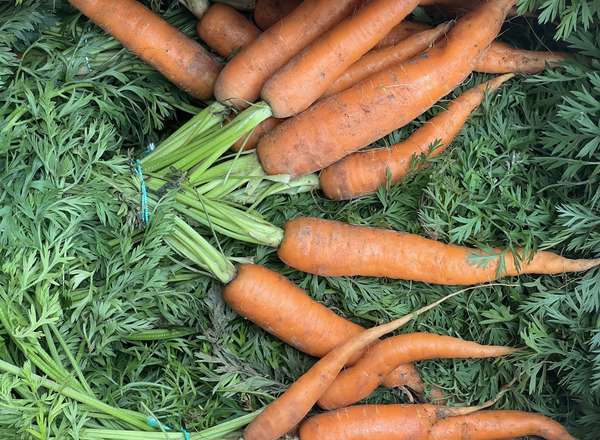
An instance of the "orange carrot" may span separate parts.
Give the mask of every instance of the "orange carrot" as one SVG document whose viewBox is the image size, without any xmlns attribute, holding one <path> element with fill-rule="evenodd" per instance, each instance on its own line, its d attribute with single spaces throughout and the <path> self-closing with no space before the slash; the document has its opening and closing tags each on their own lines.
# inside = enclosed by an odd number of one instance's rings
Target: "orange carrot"
<svg viewBox="0 0 600 440">
<path fill-rule="evenodd" d="M 413 362 L 434 359 L 463 359 L 497 357 L 503 356 L 515 352 L 514 348 L 499 346 L 488 346 L 452 337 L 425 333 L 409 333 L 388 338 L 369 348 L 356 364 L 341 372 L 319 401 L 319 406 L 325 409 L 333 409 L 348 406 L 368 396 L 382 383 L 385 376 L 393 371 L 398 365 Z"/>
<path fill-rule="evenodd" d="M 315 218 L 297 218 L 286 223 L 284 238 L 278 249 L 279 258 L 290 266 L 305 272 L 327 276 L 357 275 L 385 277 L 449 285 L 470 285 L 483 283 L 500 277 L 527 274 L 557 274 L 584 271 L 600 265 L 600 259 L 586 260 L 573 260 L 545 251 L 537 252 L 530 260 L 522 261 L 518 269 L 512 253 L 496 249 L 486 252 L 476 249 L 443 243 L 412 234 L 376 228 L 350 225 L 345 223 Z"/>
<path fill-rule="evenodd" d="M 136 0 L 69 0 L 72 5 L 88 17 L 95 23 L 118 40 L 126 47 L 159 71 L 172 82 L 195 97 L 206 100 L 212 96 L 214 84 L 221 67 L 202 46 L 179 31 Z"/>
<path fill-rule="evenodd" d="M 451 418 L 437 422 L 430 431 L 428 440 L 492 440 L 516 437 L 536 436 L 548 440 L 576 440 L 568 433 L 563 426 L 549 418 L 539 414 L 517 411 L 499 410 L 497 411 L 483 411 L 473 414 Z"/>
<path fill-rule="evenodd" d="M 430 29 L 428 25 L 417 22 L 406 20 L 404 20 L 396 26 L 381 40 L 377 44 L 373 49 L 378 49 L 391 46 L 397 44 L 401 41 L 416 33 Z"/>
<path fill-rule="evenodd" d="M 410 169 L 412 159 L 418 155 L 428 153 L 431 146 L 439 142 L 438 147 L 431 152 L 431 156 L 436 156 L 442 153 L 460 131 L 469 116 L 482 102 L 486 92 L 495 90 L 504 82 L 514 75 L 508 74 L 496 78 L 473 88 L 464 93 L 453 101 L 447 110 L 437 115 L 413 133 L 403 142 L 387 148 L 376 148 L 353 153 L 325 169 L 320 176 L 320 184 L 323 191 L 328 198 L 339 200 L 349 199 L 373 192 L 386 183 L 388 171 L 390 173 L 392 182 L 397 182 L 405 176 Z"/>
<path fill-rule="evenodd" d="M 450 31 L 445 45 L 431 49 L 427 55 L 376 74 L 347 90 L 319 101 L 308 110 L 283 123 L 261 139 L 258 148 L 259 157 L 265 171 L 269 174 L 287 174 L 298 176 L 319 170 L 403 126 L 428 109 L 460 83 L 471 73 L 477 60 L 497 35 L 507 12 L 516 0 L 497 0 L 484 3 L 481 7 L 462 18 Z"/>
<path fill-rule="evenodd" d="M 343 74 L 333 81 L 327 90 L 323 94 L 323 98 L 345 90 L 364 79 L 393 65 L 410 59 L 429 47 L 443 35 L 447 32 L 450 27 L 450 23 L 443 23 L 435 28 L 422 31 L 409 36 L 393 46 L 369 52 L 345 70 Z"/>
<path fill-rule="evenodd" d="M 269 117 L 253 129 L 248 135 L 243 137 L 234 143 L 231 149 L 235 151 L 240 151 L 242 148 L 245 152 L 256 148 L 257 144 L 264 135 L 269 132 L 282 122 L 283 120 L 271 117 Z"/>
<path fill-rule="evenodd" d="M 241 14 L 231 7 L 223 4 L 216 3 L 209 7 L 198 23 L 196 28 L 199 36 L 206 44 L 220 55 L 224 57 L 228 57 L 257 38 L 261 31 Z"/>
<path fill-rule="evenodd" d="M 531 51 L 513 48 L 506 44 L 501 42 L 495 42 L 490 47 L 476 64 L 475 71 L 486 73 L 513 73 L 532 74 L 540 72 L 549 66 L 555 65 L 567 59 L 569 55 L 563 52 Z"/>
<path fill-rule="evenodd" d="M 281 67 L 285 64 L 301 50 L 348 15 L 361 0 L 305 0 L 293 11 L 278 22 L 277 26 L 272 26 L 264 32 L 252 43 L 243 48 L 224 68 L 218 78 L 215 85 L 215 96 L 219 101 L 243 108 L 258 97 L 265 82 Z"/>
<path fill-rule="evenodd" d="M 303 352 L 316 357 L 322 357 L 348 340 L 363 332 L 364 328 L 337 315 L 326 307 L 310 298 L 306 293 L 286 278 L 277 273 L 259 265 L 244 264 L 239 266 L 236 278 L 223 289 L 223 297 L 227 304 L 239 314 L 288 344 Z M 425 389 L 416 367 L 411 365 L 401 366 L 393 373 L 394 377 L 390 379 L 391 386 L 408 385 L 421 395 Z M 350 359 L 349 364 L 353 364 L 363 354 L 360 352 Z"/>
<path fill-rule="evenodd" d="M 306 109 L 324 93 L 333 81 L 364 54 L 375 46 L 391 29 L 405 18 L 418 4 L 418 0 L 388 1 L 390 0 L 370 0 L 356 14 L 352 15 L 308 46 L 271 77 L 265 84 L 261 92 L 262 99 L 270 105 L 275 117 L 283 118 L 292 116 Z"/>
<path fill-rule="evenodd" d="M 396 404 L 392 405 L 362 405 L 349 407 L 320 414 L 309 419 L 300 426 L 300 440 L 429 440 L 428 434 L 431 428 L 440 420 L 472 413 L 481 409 L 484 405 L 473 407 L 443 407 L 426 404 L 417 404 L 405 405 Z"/>
<path fill-rule="evenodd" d="M 267 29 L 277 22 L 282 18 L 292 12 L 301 2 L 301 0 L 256 0 L 256 4 L 254 12 L 254 20 L 258 27 L 263 30 Z"/>
<path fill-rule="evenodd" d="M 414 391 L 417 395 L 421 396 L 425 395 L 426 387 L 415 365 L 411 363 L 407 363 L 397 367 L 383 379 L 383 385 L 388 388 L 407 387 Z M 431 401 L 435 404 L 443 404 L 445 399 L 443 391 L 436 387 L 431 387 L 430 392 Z"/>
<path fill-rule="evenodd" d="M 277 439 L 293 429 L 306 415 L 321 396 L 336 378 L 340 371 L 354 355 L 384 335 L 406 324 L 419 315 L 431 309 L 460 292 L 455 292 L 406 316 L 376 327 L 366 330 L 333 350 L 320 360 L 295 382 L 278 398 L 273 402 L 245 429 L 244 440 L 272 440 Z"/>
</svg>

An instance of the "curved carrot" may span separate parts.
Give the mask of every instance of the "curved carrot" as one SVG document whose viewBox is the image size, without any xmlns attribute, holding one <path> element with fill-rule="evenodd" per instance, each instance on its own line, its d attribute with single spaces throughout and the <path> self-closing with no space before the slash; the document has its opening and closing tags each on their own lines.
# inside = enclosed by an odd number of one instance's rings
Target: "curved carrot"
<svg viewBox="0 0 600 440">
<path fill-rule="evenodd" d="M 231 7 L 223 4 L 216 3 L 209 7 L 198 23 L 196 29 L 199 36 L 206 44 L 220 55 L 224 57 L 228 57 L 257 38 L 261 31 L 241 14 Z"/>
<path fill-rule="evenodd" d="M 362 405 L 349 407 L 320 414 L 309 419 L 300 426 L 300 440 L 428 440 L 428 433 L 435 423 L 447 417 L 453 417 L 471 413 L 480 410 L 483 406 L 469 407 L 443 407 L 426 404 L 415 404 L 409 405 L 394 404 L 390 405 Z"/>
<path fill-rule="evenodd" d="M 453 101 L 449 106 L 447 110 L 434 117 L 413 133 L 405 141 L 387 148 L 376 148 L 353 153 L 323 170 L 320 176 L 320 184 L 323 191 L 328 198 L 338 200 L 350 199 L 373 192 L 386 183 L 388 172 L 393 183 L 402 179 L 410 169 L 412 159 L 421 154 L 426 154 L 430 151 L 430 147 L 438 142 L 437 148 L 431 152 L 431 156 L 436 156 L 442 153 L 460 131 L 469 116 L 482 102 L 486 92 L 495 90 L 514 75 L 508 74 L 493 79 L 467 91 Z"/>
<path fill-rule="evenodd" d="M 357 353 L 384 335 L 406 324 L 419 315 L 435 307 L 449 298 L 461 292 L 455 292 L 406 316 L 376 327 L 366 330 L 333 350 L 320 360 L 306 373 L 295 382 L 277 399 L 268 406 L 244 431 L 244 440 L 273 440 L 282 436 L 291 430 L 303 419 L 317 401 L 335 379 L 345 364 Z"/>
<path fill-rule="evenodd" d="M 501 42 L 495 42 L 490 47 L 476 64 L 475 71 L 485 73 L 513 73 L 532 74 L 540 72 L 549 66 L 555 65 L 567 59 L 569 54 L 562 52 L 536 51 L 517 49 Z"/>
<path fill-rule="evenodd" d="M 563 426 L 549 418 L 539 414 L 518 411 L 499 410 L 495 411 L 483 411 L 469 415 L 451 418 L 437 422 L 431 430 L 428 440 L 460 440 L 468 438 L 470 440 L 493 440 L 514 437 L 536 436 L 548 440 L 576 440 L 566 430 Z"/>
<path fill-rule="evenodd" d="M 197 98 L 207 99 L 212 96 L 214 84 L 221 67 L 202 46 L 179 31 L 136 0 L 68 0 L 72 5 L 88 17 L 95 23 L 118 40 L 126 47 L 155 68 L 176 85 Z"/>
<path fill-rule="evenodd" d="M 412 234 L 376 228 L 350 225 L 345 223 L 315 218 L 297 218 L 286 223 L 284 238 L 278 249 L 278 256 L 288 265 L 302 271 L 325 276 L 357 275 L 385 277 L 449 285 L 470 285 L 482 283 L 502 277 L 526 274 L 557 274 L 584 271 L 600 265 L 600 259 L 590 260 L 573 260 L 545 251 L 537 252 L 530 261 L 521 261 L 520 269 L 516 267 L 512 253 L 495 249 L 488 252 L 471 248 L 447 244 Z"/>
<path fill-rule="evenodd" d="M 390 388 L 403 387 L 405 386 L 409 388 L 417 394 L 423 396 L 426 390 L 425 384 L 422 379 L 419 372 L 414 364 L 410 363 L 400 365 L 383 378 L 383 386 Z M 431 401 L 435 404 L 440 404 L 444 402 L 445 398 L 443 391 L 436 387 L 431 387 L 430 394 Z"/>
<path fill-rule="evenodd" d="M 254 20 L 256 24 L 260 29 L 265 30 L 293 11 L 303 0 L 256 0 L 256 3 L 254 11 Z"/>
<path fill-rule="evenodd" d="M 240 315 L 248 319 L 266 331 L 299 350 L 312 356 L 322 357 L 348 340 L 363 332 L 364 328 L 339 316 L 326 307 L 310 298 L 305 292 L 283 276 L 260 265 L 241 264 L 235 279 L 224 288 L 223 297 L 227 304 Z M 400 365 L 390 380 L 391 386 L 409 385 L 418 394 L 425 390 L 417 369 L 411 365 Z M 356 362 L 363 352 L 360 352 L 350 359 L 349 364 Z"/>
<path fill-rule="evenodd" d="M 391 46 L 397 44 L 401 41 L 416 33 L 431 29 L 431 27 L 425 24 L 408 20 L 404 20 L 396 26 L 382 39 L 378 43 L 373 49 L 379 49 Z"/>
<path fill-rule="evenodd" d="M 265 84 L 261 92 L 262 98 L 271 106 L 274 116 L 281 118 L 289 117 L 305 110 L 323 94 L 335 79 L 364 54 L 376 45 L 391 29 L 405 18 L 418 4 L 418 0 L 388 1 L 390 0 L 371 0 L 358 10 L 356 14 L 352 15 L 308 46 L 271 77 Z"/>
<path fill-rule="evenodd" d="M 333 409 L 348 406 L 368 396 L 383 382 L 383 378 L 399 365 L 411 362 L 435 359 L 464 359 L 498 357 L 513 353 L 516 349 L 508 347 L 481 345 L 477 343 L 452 337 L 425 333 L 409 333 L 385 339 L 369 349 L 354 365 L 341 372 L 319 401 L 319 406 L 325 409 Z"/>
<path fill-rule="evenodd" d="M 450 23 L 443 23 L 435 28 L 422 31 L 407 37 L 394 46 L 389 47 L 369 52 L 349 67 L 336 79 L 331 84 L 323 94 L 323 98 L 345 90 L 364 79 L 393 65 L 407 60 L 415 56 L 429 47 L 443 35 L 447 32 L 450 27 Z"/>
<path fill-rule="evenodd" d="M 235 151 L 240 151 L 242 148 L 245 152 L 256 148 L 257 144 L 264 135 L 272 130 L 284 120 L 271 117 L 269 117 L 262 122 L 253 129 L 248 135 L 243 137 L 237 141 L 232 145 L 231 149 Z"/>
<path fill-rule="evenodd" d="M 215 96 L 219 101 L 237 106 L 241 108 L 246 107 L 258 97 L 265 82 L 281 67 L 306 46 L 339 22 L 352 11 L 361 0 L 305 0 L 287 16 L 261 34 L 255 41 L 245 47 L 224 67 L 215 84 Z"/>
<path fill-rule="evenodd" d="M 516 0 L 498 0 L 486 2 L 479 8 L 461 19 L 450 31 L 445 46 L 432 48 L 426 56 L 398 65 L 374 75 L 347 90 L 319 101 L 306 111 L 290 119 L 262 138 L 257 149 L 262 166 L 268 174 L 288 174 L 298 176 L 319 170 L 403 126 L 428 109 L 466 78 L 472 71 L 477 60 L 497 35 L 508 11 Z"/>
</svg>

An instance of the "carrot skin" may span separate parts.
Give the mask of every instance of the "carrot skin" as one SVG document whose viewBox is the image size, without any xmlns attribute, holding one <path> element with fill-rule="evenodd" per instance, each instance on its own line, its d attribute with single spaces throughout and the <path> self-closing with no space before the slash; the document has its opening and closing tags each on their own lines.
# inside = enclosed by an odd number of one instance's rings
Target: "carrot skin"
<svg viewBox="0 0 600 440">
<path fill-rule="evenodd" d="M 355 365 L 342 371 L 318 402 L 323 409 L 334 409 L 348 406 L 368 396 L 382 383 L 384 378 L 398 365 L 411 362 L 435 359 L 464 359 L 498 357 L 513 353 L 516 349 L 500 346 L 488 346 L 452 337 L 425 333 L 408 333 L 386 339 L 372 347 L 361 357 Z"/>
<path fill-rule="evenodd" d="M 435 47 L 422 56 L 378 73 L 342 92 L 321 100 L 302 113 L 288 120 L 262 138 L 257 149 L 262 166 L 268 174 L 288 174 L 298 176 L 319 170 L 405 125 L 424 112 L 463 81 L 472 71 L 477 60 L 498 34 L 507 12 L 516 0 L 497 0 L 484 3 L 481 7 L 461 19 L 450 31 L 444 47 Z"/>
<path fill-rule="evenodd" d="M 215 3 L 209 7 L 205 13 L 198 22 L 196 29 L 199 36 L 206 44 L 220 55 L 224 57 L 228 57 L 243 47 L 255 40 L 260 34 L 260 30 L 255 26 L 241 14 L 231 7 L 220 3 Z"/>
<path fill-rule="evenodd" d="M 236 278 L 223 289 L 223 297 L 226 303 L 239 314 L 293 347 L 311 356 L 322 357 L 348 340 L 363 332 L 364 328 L 339 316 L 326 307 L 311 298 L 300 288 L 283 276 L 260 265 L 244 264 L 239 266 Z M 393 380 L 393 386 L 408 385 L 420 394 L 425 390 L 417 369 L 412 365 L 400 365 Z M 355 363 L 363 353 L 359 352 L 348 361 L 349 365 Z"/>
<path fill-rule="evenodd" d="M 245 151 L 254 150 L 260 140 L 264 135 L 272 130 L 278 125 L 283 122 L 281 119 L 270 117 L 265 120 L 255 127 L 251 133 L 247 136 L 243 137 L 234 143 L 231 149 L 235 151 L 239 151 L 242 149 Z"/>
<path fill-rule="evenodd" d="M 417 33 L 431 29 L 428 25 L 408 20 L 404 20 L 396 26 L 381 40 L 377 44 L 374 48 L 375 50 L 395 45 L 401 41 Z"/>
<path fill-rule="evenodd" d="M 437 147 L 429 155 L 433 157 L 443 153 L 458 134 L 469 116 L 482 102 L 487 92 L 495 90 L 514 75 L 508 74 L 493 79 L 467 91 L 453 101 L 449 106 L 447 110 L 434 117 L 414 132 L 405 141 L 387 148 L 375 148 L 353 153 L 323 170 L 320 176 L 320 186 L 327 197 L 336 200 L 345 200 L 354 198 L 374 192 L 387 181 L 388 171 L 393 183 L 400 181 L 410 170 L 413 157 L 428 153 L 431 146 L 437 143 Z"/>
<path fill-rule="evenodd" d="M 361 58 L 345 70 L 339 77 L 335 79 L 321 97 L 325 97 L 333 95 L 347 89 L 357 83 L 373 74 L 381 71 L 396 64 L 407 60 L 415 56 L 432 45 L 437 40 L 448 31 L 450 27 L 450 23 L 444 23 L 434 28 L 419 32 L 407 37 L 396 45 L 367 53 Z"/>
<path fill-rule="evenodd" d="M 499 410 L 497 411 L 482 411 L 469 415 L 449 418 L 436 423 L 431 430 L 428 440 L 460 440 L 468 438 L 470 440 L 493 440 L 512 437 L 538 436 L 546 440 L 576 440 L 560 424 L 545 416 L 538 414 L 519 411 Z"/>
<path fill-rule="evenodd" d="M 334 2 L 327 0 L 305 0 L 287 16 L 261 34 L 256 40 L 242 49 L 222 70 L 215 84 L 215 97 L 221 102 L 244 108 L 257 99 L 264 84 L 278 69 L 284 65 L 301 50 L 348 15 L 361 0 L 339 0 Z"/>
<path fill-rule="evenodd" d="M 221 67 L 200 44 L 191 39 L 140 3 L 134 0 L 68 0 L 71 4 L 104 30 L 118 40 L 127 48 L 156 69 L 177 86 L 199 99 L 207 99 L 212 96 L 214 84 Z"/>
<path fill-rule="evenodd" d="M 568 59 L 568 54 L 563 52 L 532 51 L 513 48 L 506 44 L 495 41 L 476 64 L 475 71 L 483 73 L 510 73 L 533 74 L 538 73 L 549 67 L 556 65 Z"/>
<path fill-rule="evenodd" d="M 494 250 L 496 257 L 477 249 L 447 244 L 412 234 L 362 226 L 355 226 L 340 222 L 314 218 L 300 218 L 286 222 L 284 238 L 278 249 L 279 258 L 290 266 L 305 272 L 326 276 L 376 276 L 448 285 L 472 285 L 491 281 L 503 276 L 513 276 L 523 274 L 557 274 L 584 271 L 600 265 L 600 259 L 590 260 L 571 260 L 546 251 L 536 253 L 530 261 L 522 261 L 519 271 L 515 266 L 513 254 Z M 498 272 L 500 257 L 504 257 L 504 271 Z"/>
<path fill-rule="evenodd" d="M 281 118 L 289 117 L 305 110 L 322 95 L 336 78 L 368 51 L 374 47 L 391 29 L 405 18 L 418 4 L 418 0 L 388 1 L 390 0 L 371 0 L 358 10 L 356 14 L 352 15 L 308 46 L 274 74 L 265 84 L 261 93 L 262 98 L 271 106 L 274 116 Z"/>
<path fill-rule="evenodd" d="M 254 12 L 254 20 L 257 26 L 262 30 L 266 30 L 285 16 L 292 12 L 301 2 L 301 0 L 256 0 L 256 4 Z"/>
</svg>

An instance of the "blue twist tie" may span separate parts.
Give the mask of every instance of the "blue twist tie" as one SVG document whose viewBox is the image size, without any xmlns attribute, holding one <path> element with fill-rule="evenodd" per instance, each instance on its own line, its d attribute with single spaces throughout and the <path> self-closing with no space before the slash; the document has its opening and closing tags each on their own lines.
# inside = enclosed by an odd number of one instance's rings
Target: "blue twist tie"
<svg viewBox="0 0 600 440">
<path fill-rule="evenodd" d="M 142 168 L 140 160 L 136 160 L 136 167 L 135 169 L 140 179 L 141 206 L 140 215 L 140 219 L 144 224 L 148 224 L 150 215 L 149 213 L 148 202 L 147 188 L 146 187 Z"/>
<path fill-rule="evenodd" d="M 190 440 L 191 438 L 190 433 L 184 429 L 182 429 L 182 432 L 184 436 L 184 440 Z"/>
</svg>

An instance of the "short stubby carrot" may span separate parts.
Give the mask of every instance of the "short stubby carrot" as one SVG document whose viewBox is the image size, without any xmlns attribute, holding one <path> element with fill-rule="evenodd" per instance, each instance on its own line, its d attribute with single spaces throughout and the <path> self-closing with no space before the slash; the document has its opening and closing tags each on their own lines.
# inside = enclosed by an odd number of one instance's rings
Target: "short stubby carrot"
<svg viewBox="0 0 600 440">
<path fill-rule="evenodd" d="M 449 30 L 451 24 L 448 22 L 437 26 L 437 27 L 419 32 L 409 36 L 404 39 L 397 44 L 392 46 L 369 52 L 345 70 L 344 73 L 334 80 L 322 96 L 325 97 L 335 94 L 347 89 L 357 83 L 373 74 L 381 71 L 396 64 L 407 60 L 415 56 L 431 46 L 436 41 Z"/>
<path fill-rule="evenodd" d="M 69 0 L 71 4 L 142 59 L 160 72 L 173 83 L 193 96 L 202 99 L 209 99 L 212 95 L 215 82 L 221 67 L 200 44 L 188 37 L 137 1 L 133 0 Z"/>
<path fill-rule="evenodd" d="M 300 428 L 300 440 L 429 440 L 428 433 L 435 423 L 447 417 L 459 416 L 477 411 L 482 407 L 447 407 L 422 404 L 403 405 L 399 404 L 389 405 L 358 405 L 320 414 L 310 418 L 303 423 Z"/>
<path fill-rule="evenodd" d="M 267 29 L 294 10 L 303 0 L 256 0 L 254 12 L 254 20 L 256 24 L 262 31 Z"/>
<path fill-rule="evenodd" d="M 584 271 L 600 265 L 600 259 L 574 260 L 546 251 L 536 252 L 531 259 L 523 258 L 518 269 L 512 253 L 495 249 L 487 251 L 444 243 L 412 234 L 377 228 L 351 225 L 342 222 L 313 218 L 301 217 L 286 222 L 284 237 L 278 249 L 279 258 L 290 266 L 305 272 L 326 276 L 351 276 L 356 275 L 384 277 L 447 285 L 471 285 L 487 282 L 505 276 L 528 274 L 557 274 Z"/>
<path fill-rule="evenodd" d="M 208 46 L 220 55 L 224 57 L 228 57 L 257 38 L 261 31 L 243 15 L 231 7 L 220 3 L 216 3 L 210 6 L 198 22 L 196 29 L 199 36 Z"/>
<path fill-rule="evenodd" d="M 305 111 L 286 121 L 260 140 L 257 150 L 262 165 L 267 174 L 288 174 L 292 176 L 304 175 L 324 168 L 408 123 L 428 109 L 462 82 L 472 71 L 477 60 L 498 34 L 507 12 L 516 0 L 498 0 L 483 3 L 481 7 L 463 17 L 449 32 L 446 43 L 441 47 L 435 47 L 422 56 L 380 72 L 364 80 L 347 90 L 319 101 Z"/>
<path fill-rule="evenodd" d="M 493 440 L 534 436 L 547 440 L 575 440 L 575 437 L 571 436 L 562 425 L 551 419 L 540 414 L 519 411 L 501 410 L 487 410 L 468 415 L 445 419 L 438 422 L 433 426 L 427 440 Z"/>
<path fill-rule="evenodd" d="M 320 360 L 295 382 L 278 398 L 267 407 L 244 431 L 244 440 L 274 440 L 279 438 L 296 427 L 335 379 L 345 364 L 356 354 L 386 334 L 395 330 L 409 322 L 421 314 L 435 307 L 450 298 L 460 293 L 460 291 L 449 295 L 408 315 L 385 324 L 366 330 L 333 350 Z"/>
<path fill-rule="evenodd" d="M 323 95 L 333 81 L 364 54 L 375 46 L 391 29 L 405 18 L 418 4 L 418 0 L 391 1 L 387 0 L 371 0 L 355 13 L 307 46 L 269 79 L 265 84 L 261 92 L 262 99 L 269 104 L 275 117 L 283 118 L 292 116 L 304 110 Z"/>
<path fill-rule="evenodd" d="M 361 0 L 339 0 L 334 2 L 327 0 L 305 0 L 288 15 L 281 19 L 276 26 L 272 26 L 264 32 L 253 42 L 242 49 L 225 67 L 221 72 L 215 84 L 215 96 L 220 102 L 230 104 L 242 108 L 246 107 L 257 99 L 264 84 L 278 69 L 284 65 L 301 50 L 350 14 Z"/>
<path fill-rule="evenodd" d="M 235 151 L 239 151 L 243 149 L 244 151 L 248 151 L 256 148 L 257 144 L 264 135 L 272 130 L 284 120 L 271 117 L 269 117 L 262 122 L 258 125 L 246 136 L 244 136 L 232 145 L 231 149 Z"/>
<path fill-rule="evenodd" d="M 426 333 L 409 333 L 385 339 L 369 349 L 354 365 L 342 371 L 319 401 L 319 406 L 325 409 L 335 409 L 351 405 L 368 396 L 383 382 L 384 377 L 393 371 L 397 365 L 412 362 L 435 359 L 465 359 L 499 357 L 513 353 L 516 349 L 509 347 L 484 345 L 452 337 Z"/>
<path fill-rule="evenodd" d="M 429 154 L 430 158 L 441 154 L 459 133 L 469 116 L 482 102 L 486 92 L 495 90 L 514 75 L 506 74 L 486 82 L 467 91 L 454 100 L 446 110 L 437 115 L 411 134 L 409 138 L 402 142 L 391 147 L 370 149 L 353 153 L 323 170 L 320 176 L 320 187 L 328 198 L 338 200 L 350 199 L 374 192 L 387 182 L 389 172 L 392 184 L 398 182 L 410 171 L 412 160 L 422 154 Z M 436 149 L 430 150 L 432 145 L 436 145 Z"/>
<path fill-rule="evenodd" d="M 316 357 L 322 357 L 337 347 L 364 331 L 363 327 L 339 316 L 328 308 L 309 297 L 306 293 L 285 277 L 263 266 L 242 263 L 238 268 L 237 276 L 223 289 L 223 297 L 227 304 L 240 315 L 246 318 L 276 337 L 303 352 Z M 412 365 L 399 365 L 388 381 L 390 387 L 407 385 L 420 395 L 424 392 L 424 385 L 416 368 Z M 363 353 L 359 351 L 348 363 L 353 365 Z"/>
</svg>

